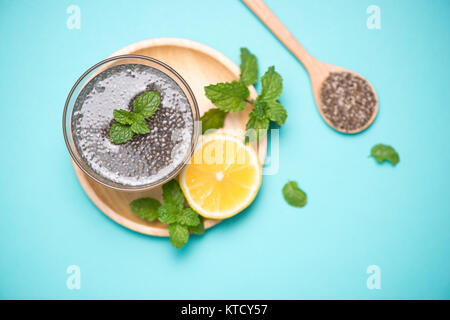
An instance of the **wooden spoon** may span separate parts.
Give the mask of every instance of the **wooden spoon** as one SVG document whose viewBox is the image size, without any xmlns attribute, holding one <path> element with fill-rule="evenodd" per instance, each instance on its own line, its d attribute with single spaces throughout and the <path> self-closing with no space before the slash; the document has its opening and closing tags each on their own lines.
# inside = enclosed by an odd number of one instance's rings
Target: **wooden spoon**
<svg viewBox="0 0 450 320">
<path fill-rule="evenodd" d="M 290 32 L 268 7 L 262 0 L 242 0 L 248 7 L 272 32 L 286 47 L 303 65 L 307 71 L 311 81 L 315 102 L 322 117 L 329 126 L 340 132 L 353 134 L 361 132 L 369 126 L 374 120 L 378 111 L 378 101 L 375 90 L 370 83 L 361 76 L 351 71 L 338 66 L 327 64 L 317 60 L 306 51 Z M 365 80 L 372 92 L 376 101 L 370 118 L 364 125 L 353 130 L 336 127 L 324 114 L 321 99 L 321 89 L 323 81 L 328 78 L 331 72 L 347 72 L 352 74 Z"/>
</svg>

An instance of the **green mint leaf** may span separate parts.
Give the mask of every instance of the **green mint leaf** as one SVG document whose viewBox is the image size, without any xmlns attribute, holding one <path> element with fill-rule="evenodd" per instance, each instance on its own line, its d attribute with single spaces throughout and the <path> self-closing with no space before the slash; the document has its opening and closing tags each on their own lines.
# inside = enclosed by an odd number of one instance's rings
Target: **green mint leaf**
<svg viewBox="0 0 450 320">
<path fill-rule="evenodd" d="M 177 223 L 173 223 L 169 225 L 168 229 L 170 237 L 170 241 L 173 246 L 178 249 L 184 246 L 187 242 L 189 238 L 189 234 L 188 227 L 186 226 L 181 225 Z"/>
<path fill-rule="evenodd" d="M 162 190 L 163 188 L 163 199 L 165 204 L 172 204 L 181 210 L 184 206 L 185 198 L 183 193 L 177 181 L 175 180 L 171 180 L 163 185 Z"/>
<path fill-rule="evenodd" d="M 218 83 L 214 85 L 211 85 L 204 87 L 206 97 L 216 106 L 220 109 L 227 112 L 237 112 L 243 110 L 246 106 L 246 100 L 249 96 L 249 91 L 245 83 L 238 81 L 234 81 L 230 83 Z"/>
<path fill-rule="evenodd" d="M 371 156 L 372 156 L 380 163 L 384 161 L 388 161 L 395 165 L 399 162 L 399 156 L 395 149 L 390 146 L 382 144 L 376 144 L 371 150 Z"/>
<path fill-rule="evenodd" d="M 254 107 L 251 113 L 253 115 L 248 115 L 251 117 L 256 117 L 256 118 L 261 120 L 265 118 L 266 118 L 266 113 L 265 111 L 267 103 L 258 99 L 257 99 L 254 105 Z"/>
<path fill-rule="evenodd" d="M 133 111 L 142 115 L 146 119 L 150 117 L 155 113 L 158 108 L 160 104 L 160 94 L 156 91 L 146 91 L 138 96 L 133 102 Z"/>
<path fill-rule="evenodd" d="M 262 101 L 272 101 L 278 99 L 282 92 L 282 79 L 280 75 L 275 71 L 275 67 L 271 66 L 265 74 L 261 78 L 261 84 L 262 86 L 261 93 L 258 98 Z"/>
<path fill-rule="evenodd" d="M 268 101 L 266 105 L 265 112 L 266 117 L 280 125 L 284 124 L 285 121 L 287 117 L 287 113 L 284 107 L 278 102 L 274 100 L 272 101 Z"/>
<path fill-rule="evenodd" d="M 135 214 L 142 218 L 150 221 L 154 221 L 159 216 L 158 212 L 158 208 L 161 207 L 161 203 L 157 200 L 152 198 L 141 198 L 139 199 L 133 200 L 130 204 L 131 211 Z"/>
<path fill-rule="evenodd" d="M 177 221 L 177 215 L 179 211 L 178 207 L 170 203 L 166 203 L 158 208 L 158 217 L 159 221 L 165 223 L 169 224 L 174 223 Z"/>
<path fill-rule="evenodd" d="M 134 135 L 130 125 L 126 125 L 116 122 L 114 123 L 113 123 L 110 129 L 110 141 L 115 144 L 120 144 L 128 141 L 132 139 Z"/>
<path fill-rule="evenodd" d="M 286 184 L 282 190 L 283 195 L 286 202 L 292 206 L 298 207 L 302 207 L 306 205 L 307 199 L 307 195 L 298 187 L 296 182 L 295 181 L 291 181 L 287 183 Z"/>
<path fill-rule="evenodd" d="M 191 208 L 185 208 L 178 214 L 177 218 L 177 222 L 182 225 L 185 225 L 190 227 L 194 227 L 200 224 L 200 219 L 198 213 L 196 212 Z"/>
<path fill-rule="evenodd" d="M 216 108 L 214 108 L 209 110 L 201 117 L 202 125 L 202 134 L 204 134 L 207 130 L 214 129 L 218 129 L 223 127 L 226 115 L 226 112 Z"/>
<path fill-rule="evenodd" d="M 240 55 L 241 60 L 240 69 L 241 69 L 240 80 L 246 85 L 252 85 L 256 83 L 258 79 L 258 71 L 257 60 L 256 56 L 251 53 L 247 48 L 240 48 Z"/>
<path fill-rule="evenodd" d="M 265 118 L 260 119 L 257 114 L 256 114 L 254 109 L 249 115 L 249 119 L 246 125 L 246 140 L 251 141 L 257 141 L 263 137 L 266 133 L 270 123 L 269 119 Z"/>
<path fill-rule="evenodd" d="M 134 133 L 139 134 L 145 134 L 150 132 L 150 129 L 149 129 L 144 117 L 142 114 L 136 113 L 133 112 L 132 115 L 133 122 L 131 126 L 131 129 Z"/>
<path fill-rule="evenodd" d="M 126 110 L 120 109 L 115 109 L 113 112 L 114 118 L 116 121 L 122 124 L 129 125 L 133 124 L 133 122 L 132 113 Z"/>
<path fill-rule="evenodd" d="M 197 226 L 191 227 L 189 227 L 189 231 L 193 234 L 200 235 L 204 233 L 205 231 L 204 222 L 202 217 L 200 216 L 199 215 L 200 222 Z"/>
</svg>

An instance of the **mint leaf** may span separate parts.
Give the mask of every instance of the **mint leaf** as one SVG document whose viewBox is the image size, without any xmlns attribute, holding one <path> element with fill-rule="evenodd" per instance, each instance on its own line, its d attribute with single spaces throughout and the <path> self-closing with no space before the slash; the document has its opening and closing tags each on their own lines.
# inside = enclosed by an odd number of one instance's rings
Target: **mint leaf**
<svg viewBox="0 0 450 320">
<path fill-rule="evenodd" d="M 149 129 L 144 117 L 141 114 L 137 113 L 132 113 L 132 116 L 133 122 L 131 126 L 131 129 L 134 133 L 139 134 L 145 134 L 150 132 L 150 129 Z"/>
<path fill-rule="evenodd" d="M 240 80 L 242 82 L 246 85 L 251 85 L 256 83 L 258 79 L 258 71 L 257 60 L 256 56 L 251 53 L 247 48 L 241 48 L 240 51 L 241 52 L 240 56 L 241 60 L 240 69 L 241 69 Z"/>
<path fill-rule="evenodd" d="M 178 249 L 184 246 L 187 242 L 189 238 L 189 234 L 188 227 L 181 225 L 177 223 L 174 223 L 169 225 L 168 229 L 170 237 L 170 241 L 173 246 Z"/>
<path fill-rule="evenodd" d="M 267 103 L 258 99 L 257 99 L 254 105 L 254 107 L 251 113 L 253 115 L 248 115 L 251 117 L 253 116 L 257 118 L 258 119 L 262 119 L 266 118 L 266 113 L 265 111 Z"/>
<path fill-rule="evenodd" d="M 158 200 L 151 198 L 142 198 L 134 200 L 130 203 L 130 207 L 133 213 L 146 220 L 153 221 L 157 218 L 160 222 L 168 224 L 168 229 L 171 243 L 175 248 L 180 248 L 186 244 L 189 238 L 189 233 L 198 234 L 204 233 L 204 223 L 202 217 L 190 207 L 184 207 L 185 198 L 179 185 L 176 180 L 172 180 L 163 185 L 163 198 L 165 203 L 163 206 Z"/>
<path fill-rule="evenodd" d="M 130 205 L 131 211 L 142 218 L 150 221 L 154 221 L 158 216 L 158 208 L 162 206 L 161 205 L 159 201 L 155 199 L 151 198 L 142 198 L 134 200 L 130 203 Z"/>
<path fill-rule="evenodd" d="M 282 190 L 283 195 L 286 202 L 292 206 L 298 207 L 302 207 L 306 205 L 307 199 L 307 195 L 298 187 L 296 182 L 295 181 L 291 181 L 287 183 L 286 184 Z"/>
<path fill-rule="evenodd" d="M 193 234 L 200 235 L 204 233 L 205 231 L 204 222 L 202 217 L 200 216 L 199 215 L 200 222 L 197 226 L 191 227 L 189 227 L 189 231 Z"/>
<path fill-rule="evenodd" d="M 185 208 L 178 214 L 177 218 L 177 222 L 182 225 L 185 225 L 190 227 L 194 227 L 200 224 L 200 219 L 198 213 L 196 212 L 191 208 Z"/>
<path fill-rule="evenodd" d="M 262 88 L 260 94 L 258 98 L 262 101 L 270 101 L 278 99 L 282 92 L 282 79 L 280 75 L 275 71 L 275 67 L 271 66 L 266 73 L 262 76 L 261 81 Z"/>
<path fill-rule="evenodd" d="M 399 156 L 395 149 L 390 146 L 382 144 L 376 144 L 371 150 L 371 156 L 372 156 L 380 163 L 384 161 L 388 161 L 395 165 L 399 162 Z"/>
<path fill-rule="evenodd" d="M 163 188 L 163 199 L 165 204 L 172 204 L 178 208 L 180 209 L 184 207 L 184 204 L 185 200 L 184 195 L 177 181 L 176 180 L 172 180 L 163 185 L 162 190 Z"/>
<path fill-rule="evenodd" d="M 160 94 L 156 91 L 146 91 L 138 96 L 133 102 L 133 111 L 142 115 L 146 119 L 150 117 L 155 113 L 158 108 L 160 104 Z"/>
<path fill-rule="evenodd" d="M 271 66 L 261 79 L 262 86 L 261 93 L 256 99 L 253 110 L 249 115 L 249 119 L 246 126 L 247 131 L 246 134 L 246 139 L 252 141 L 257 141 L 265 135 L 271 121 L 274 121 L 280 125 L 284 123 L 287 117 L 287 113 L 283 106 L 277 101 L 282 91 L 282 79 L 280 75 L 275 72 L 275 68 Z"/>
<path fill-rule="evenodd" d="M 166 203 L 158 208 L 158 217 L 159 221 L 165 223 L 169 224 L 174 223 L 177 221 L 177 216 L 179 209 L 174 205 L 170 203 Z"/>
<path fill-rule="evenodd" d="M 234 81 L 230 83 L 218 83 L 214 85 L 211 85 L 204 87 L 206 97 L 216 106 L 220 109 L 227 112 L 237 112 L 243 110 L 246 106 L 246 100 L 249 96 L 249 91 L 247 87 L 243 82 L 238 81 Z"/>
<path fill-rule="evenodd" d="M 114 119 L 118 122 L 122 124 L 129 125 L 133 124 L 133 122 L 132 113 L 126 110 L 120 109 L 114 109 L 113 112 Z"/>
<path fill-rule="evenodd" d="M 225 118 L 226 114 L 226 112 L 216 108 L 214 108 L 209 110 L 201 117 L 202 125 L 202 134 L 204 134 L 207 130 L 214 129 L 218 129 L 223 127 L 224 125 Z"/>
<path fill-rule="evenodd" d="M 122 124 L 118 122 L 114 122 L 116 123 L 113 123 L 110 129 L 110 139 L 112 143 L 119 144 L 126 142 L 130 140 L 131 140 L 134 135 L 133 131 L 131 130 L 131 126 Z"/>
<path fill-rule="evenodd" d="M 266 105 L 265 112 L 266 117 L 280 125 L 284 124 L 285 121 L 287 117 L 287 113 L 285 109 L 279 102 L 275 101 L 268 101 Z"/>
<path fill-rule="evenodd" d="M 126 110 L 116 109 L 112 112 L 116 121 L 110 128 L 110 139 L 112 143 L 119 144 L 131 140 L 134 134 L 146 134 L 150 131 L 144 119 L 151 117 L 155 112 L 160 104 L 160 97 L 158 91 L 148 91 L 139 95 L 133 102 L 133 113 Z"/>
<path fill-rule="evenodd" d="M 249 115 L 249 119 L 246 125 L 246 140 L 253 141 L 257 141 L 263 137 L 266 133 L 269 126 L 270 120 L 264 117 L 259 119 L 259 115 L 258 112 L 253 112 L 256 110 L 253 110 Z"/>
</svg>

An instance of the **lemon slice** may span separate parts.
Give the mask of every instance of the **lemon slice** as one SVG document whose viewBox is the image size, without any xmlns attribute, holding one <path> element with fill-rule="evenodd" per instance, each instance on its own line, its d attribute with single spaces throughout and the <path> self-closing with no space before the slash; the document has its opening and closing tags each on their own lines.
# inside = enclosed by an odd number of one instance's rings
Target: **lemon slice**
<svg viewBox="0 0 450 320">
<path fill-rule="evenodd" d="M 221 133 L 202 136 L 194 152 L 189 164 L 185 167 L 180 176 L 180 185 L 190 206 L 205 218 L 222 219 L 230 217 L 242 211 L 253 201 L 259 189 L 261 182 L 261 169 L 256 152 L 249 145 L 245 145 L 242 140 L 232 135 Z"/>
</svg>

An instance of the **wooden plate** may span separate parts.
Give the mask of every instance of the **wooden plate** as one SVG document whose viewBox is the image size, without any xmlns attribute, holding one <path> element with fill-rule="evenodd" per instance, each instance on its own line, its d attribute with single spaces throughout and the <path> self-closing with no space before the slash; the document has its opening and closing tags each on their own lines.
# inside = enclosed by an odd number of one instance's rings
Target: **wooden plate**
<svg viewBox="0 0 450 320">
<path fill-rule="evenodd" d="M 175 69 L 187 82 L 193 91 L 199 106 L 201 116 L 209 109 L 214 107 L 204 95 L 203 87 L 209 84 L 227 81 L 238 80 L 240 71 L 239 67 L 221 53 L 205 45 L 185 39 L 169 38 L 159 38 L 141 41 L 130 45 L 115 52 L 112 56 L 127 54 L 137 54 L 151 57 L 160 60 Z M 99 184 L 87 176 L 77 165 L 73 163 L 74 170 L 81 185 L 88 196 L 101 211 L 113 220 L 125 227 L 140 233 L 157 236 L 168 236 L 167 225 L 159 222 L 150 222 L 140 218 L 131 212 L 129 204 L 132 200 L 142 197 L 153 197 L 161 200 L 161 186 L 147 191 L 118 191 Z M 248 119 L 249 105 L 245 111 L 227 115 L 224 130 L 238 136 L 244 136 L 246 123 Z M 258 145 L 259 158 L 262 164 L 266 156 L 267 142 L 264 138 Z M 221 220 L 205 219 L 205 228 L 209 228 L 217 224 Z M 249 87 L 251 98 L 256 98 L 256 92 L 254 87 Z"/>
</svg>

